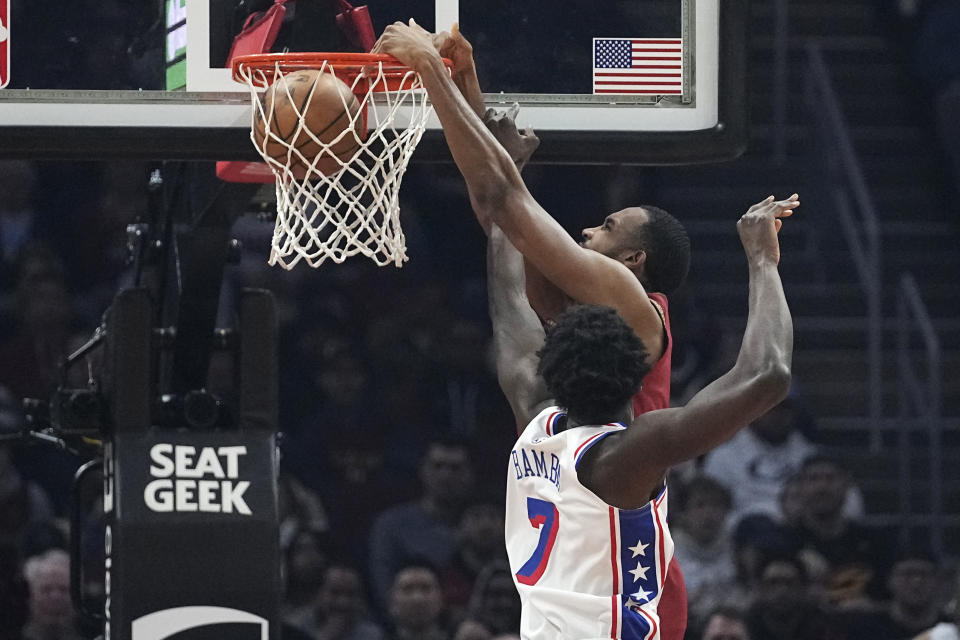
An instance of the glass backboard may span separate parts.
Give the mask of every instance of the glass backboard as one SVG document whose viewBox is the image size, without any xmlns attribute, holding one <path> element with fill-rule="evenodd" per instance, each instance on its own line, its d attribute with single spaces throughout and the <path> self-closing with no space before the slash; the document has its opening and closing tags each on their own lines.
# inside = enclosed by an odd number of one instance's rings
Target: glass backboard
<svg viewBox="0 0 960 640">
<path fill-rule="evenodd" d="M 414 18 L 427 29 L 448 29 L 455 21 L 473 45 L 481 82 L 489 106 L 521 104 L 519 124 L 534 127 L 542 141 L 538 162 L 664 164 L 711 161 L 735 157 L 743 150 L 746 137 L 744 30 L 749 0 L 612 0 L 600 4 L 581 0 L 559 4 L 542 0 L 494 0 L 482 3 L 457 0 L 369 1 L 368 7 L 376 33 L 393 21 Z M 253 9 L 269 9 L 273 1 L 207 0 L 160 0 L 130 4 L 115 0 L 79 0 L 54 13 L 36 4 L 14 1 L 7 18 L 8 46 L 7 87 L 0 92 L 0 155 L 39 158 L 256 159 L 249 137 L 251 113 L 247 89 L 233 81 L 226 66 L 230 45 Z M 335 50 L 346 41 L 337 32 L 334 3 L 291 0 L 274 50 Z M 413 160 L 435 160 L 448 158 L 435 117 Z"/>
</svg>

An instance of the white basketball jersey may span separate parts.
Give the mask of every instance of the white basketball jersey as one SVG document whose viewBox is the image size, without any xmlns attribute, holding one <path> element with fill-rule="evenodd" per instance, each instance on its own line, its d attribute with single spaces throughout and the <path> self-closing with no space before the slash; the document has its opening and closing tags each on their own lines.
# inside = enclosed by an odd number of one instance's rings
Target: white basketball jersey
<svg viewBox="0 0 960 640">
<path fill-rule="evenodd" d="M 513 449 L 508 470 L 505 524 L 507 552 L 522 603 L 521 636 L 524 640 L 660 640 L 657 607 L 674 547 L 667 525 L 667 487 L 655 499 L 639 509 L 624 510 L 608 505 L 579 482 L 576 467 L 585 452 L 605 436 L 625 428 L 622 424 L 576 427 L 556 433 L 554 429 L 563 412 L 554 406 L 541 412 L 524 430 Z"/>
</svg>

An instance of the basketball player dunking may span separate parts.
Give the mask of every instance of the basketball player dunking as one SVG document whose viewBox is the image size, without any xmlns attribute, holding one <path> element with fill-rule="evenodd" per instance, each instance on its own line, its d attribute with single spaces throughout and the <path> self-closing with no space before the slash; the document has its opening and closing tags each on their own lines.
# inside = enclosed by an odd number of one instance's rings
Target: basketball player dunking
<svg viewBox="0 0 960 640">
<path fill-rule="evenodd" d="M 779 218 L 789 215 L 797 202 L 767 199 L 750 208 L 737 225 L 749 264 L 749 315 L 739 355 L 733 369 L 695 395 L 684 408 L 649 411 L 634 418 L 631 396 L 649 369 L 645 345 L 611 308 L 594 305 L 575 306 L 563 313 L 545 335 L 524 294 L 523 259 L 495 225 L 491 229 L 488 257 L 488 277 L 499 380 L 516 414 L 531 420 L 513 448 L 507 474 L 506 537 L 508 553 L 522 601 L 521 636 L 526 639 L 594 640 L 602 638 L 656 640 L 663 638 L 658 611 L 673 547 L 666 519 L 666 488 L 662 477 L 669 466 L 705 453 L 783 399 L 789 387 L 793 326 L 777 271 Z"/>
<path fill-rule="evenodd" d="M 681 224 L 659 207 L 636 207 L 610 214 L 599 227 L 583 230 L 583 241 L 579 247 L 531 197 L 516 172 L 503 167 L 503 151 L 478 127 L 476 118 L 486 115 L 470 45 L 455 28 L 452 33 L 430 34 L 413 25 L 390 26 L 375 51 L 417 56 L 416 47 L 431 43 L 434 50 L 453 61 L 453 82 L 465 100 L 458 100 L 444 79 L 424 80 L 436 106 L 455 157 L 469 185 L 476 215 L 486 230 L 494 219 L 521 249 L 526 259 L 526 290 L 533 308 L 548 323 L 574 301 L 605 304 L 617 309 L 647 346 L 652 369 L 634 399 L 635 414 L 669 407 L 671 344 L 667 296 L 682 283 L 689 265 L 689 241 Z M 686 625 L 686 592 L 681 570 L 673 560 L 660 604 L 664 640 L 682 640 Z M 515 162 L 527 159 L 539 142 L 530 132 L 519 133 L 510 114 L 487 118 L 487 126 Z M 462 156 L 473 143 L 478 151 L 462 162 L 453 146 L 463 146 Z M 502 206 L 486 194 L 512 201 L 513 207 Z M 418 43 L 402 43 L 404 37 L 419 36 Z M 514 215 L 516 207 L 531 209 Z"/>
</svg>

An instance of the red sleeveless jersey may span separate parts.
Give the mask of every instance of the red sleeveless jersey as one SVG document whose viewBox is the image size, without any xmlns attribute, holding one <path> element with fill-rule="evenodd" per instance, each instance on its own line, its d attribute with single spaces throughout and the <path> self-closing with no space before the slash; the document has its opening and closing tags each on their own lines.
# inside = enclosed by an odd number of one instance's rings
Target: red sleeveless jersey
<svg viewBox="0 0 960 640">
<path fill-rule="evenodd" d="M 644 379 L 641 390 L 633 397 L 634 414 L 639 415 L 647 411 L 668 408 L 670 403 L 670 388 L 672 341 L 669 318 L 668 303 L 665 295 L 658 293 L 648 293 L 648 297 L 655 303 L 661 313 L 664 324 L 666 344 L 662 355 Z M 687 594 L 682 573 L 675 557 L 670 562 L 658 608 L 661 624 L 661 636 L 663 640 L 682 640 L 687 624 Z"/>
<path fill-rule="evenodd" d="M 668 304 L 666 296 L 659 293 L 648 293 L 648 296 L 657 308 L 661 315 L 664 323 L 665 343 L 663 354 L 643 380 L 641 389 L 633 398 L 634 416 L 653 410 L 668 408 L 670 403 L 670 388 L 672 341 L 669 319 Z"/>
</svg>

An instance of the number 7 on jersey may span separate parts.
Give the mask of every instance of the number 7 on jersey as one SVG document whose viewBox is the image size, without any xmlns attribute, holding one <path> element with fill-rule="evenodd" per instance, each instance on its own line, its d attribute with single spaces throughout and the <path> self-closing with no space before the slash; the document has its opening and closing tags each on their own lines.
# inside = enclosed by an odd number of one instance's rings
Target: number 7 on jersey
<svg viewBox="0 0 960 640">
<path fill-rule="evenodd" d="M 523 565 L 515 575 L 521 584 L 532 585 L 538 581 L 545 569 L 556 538 L 559 524 L 559 513 L 555 505 L 551 502 L 531 497 L 527 497 L 527 509 L 529 521 L 533 527 L 540 530 L 539 541 L 533 554 Z"/>
</svg>

